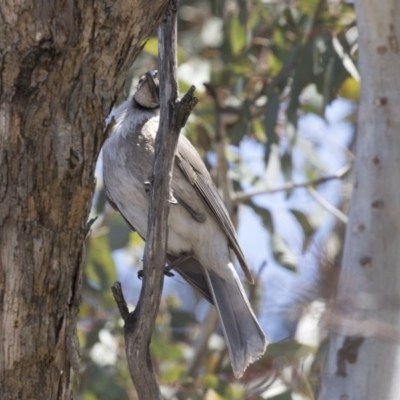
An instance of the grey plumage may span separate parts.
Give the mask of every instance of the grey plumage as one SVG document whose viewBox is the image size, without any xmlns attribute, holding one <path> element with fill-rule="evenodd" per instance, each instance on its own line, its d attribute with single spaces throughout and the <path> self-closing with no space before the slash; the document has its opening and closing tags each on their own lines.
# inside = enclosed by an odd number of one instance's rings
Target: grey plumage
<svg viewBox="0 0 400 400">
<path fill-rule="evenodd" d="M 229 351 L 235 377 L 241 377 L 249 364 L 257 359 L 264 353 L 266 345 L 265 336 L 250 306 L 232 262 L 235 253 L 248 281 L 253 283 L 253 279 L 237 239 L 235 231 L 228 214 L 206 168 L 196 150 L 186 138 L 181 135 L 177 147 L 171 187 L 171 196 L 176 204 L 171 204 L 169 218 L 168 251 L 167 257 L 170 262 L 177 260 L 182 254 L 189 257 L 176 265 L 175 270 L 217 308 Z M 144 183 L 151 174 L 155 138 L 159 122 L 159 108 L 158 85 L 156 74 L 148 72 L 140 81 L 133 97 L 119 106 L 115 112 L 116 124 L 103 149 L 103 170 L 106 192 L 111 204 L 118 209 L 130 226 L 145 238 L 147 233 L 147 222 L 149 199 Z"/>
</svg>

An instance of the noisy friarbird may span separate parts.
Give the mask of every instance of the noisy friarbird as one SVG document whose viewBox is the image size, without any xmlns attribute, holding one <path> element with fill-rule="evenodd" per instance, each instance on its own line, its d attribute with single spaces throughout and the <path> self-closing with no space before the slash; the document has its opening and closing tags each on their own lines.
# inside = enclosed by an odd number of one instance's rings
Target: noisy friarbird
<svg viewBox="0 0 400 400">
<path fill-rule="evenodd" d="M 182 277 L 216 307 L 229 351 L 234 374 L 238 379 L 242 376 L 247 366 L 263 355 L 267 344 L 265 335 L 252 310 L 233 263 L 235 254 L 248 281 L 253 284 L 253 279 L 237 238 L 236 234 L 228 213 L 199 154 L 185 136 L 181 135 L 176 150 L 171 187 L 170 209 L 168 227 L 167 259 Z M 122 215 L 129 225 L 145 239 L 147 234 L 149 199 L 148 188 L 145 183 L 151 174 L 154 154 L 154 145 L 159 123 L 159 85 L 156 72 L 148 72 L 140 79 L 133 97 L 121 104 L 114 113 L 116 121 L 110 136 L 106 141 L 103 150 L 103 171 L 106 194 L 110 202 Z"/>
</svg>

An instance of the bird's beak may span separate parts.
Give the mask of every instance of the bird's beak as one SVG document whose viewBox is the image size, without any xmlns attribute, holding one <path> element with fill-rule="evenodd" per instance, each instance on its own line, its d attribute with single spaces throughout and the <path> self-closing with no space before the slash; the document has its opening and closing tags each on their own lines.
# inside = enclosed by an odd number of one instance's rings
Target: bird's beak
<svg viewBox="0 0 400 400">
<path fill-rule="evenodd" d="M 152 90 L 157 89 L 158 86 L 155 80 L 157 77 L 157 71 L 149 71 L 145 74 L 150 86 L 150 87 Z"/>
<path fill-rule="evenodd" d="M 146 81 L 154 102 L 155 102 L 155 106 L 159 106 L 160 99 L 159 96 L 159 83 L 157 77 L 157 71 L 147 71 L 145 75 L 146 77 Z"/>
</svg>

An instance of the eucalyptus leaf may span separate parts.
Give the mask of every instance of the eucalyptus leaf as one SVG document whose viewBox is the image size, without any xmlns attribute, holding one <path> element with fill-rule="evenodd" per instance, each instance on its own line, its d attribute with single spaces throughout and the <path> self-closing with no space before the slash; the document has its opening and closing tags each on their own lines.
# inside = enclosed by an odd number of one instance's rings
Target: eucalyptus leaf
<svg viewBox="0 0 400 400">
<path fill-rule="evenodd" d="M 308 247 L 315 232 L 315 228 L 310 218 L 304 213 L 298 210 L 292 209 L 288 210 L 291 212 L 296 219 L 300 225 L 303 231 L 304 235 L 303 251 L 305 251 Z"/>
<path fill-rule="evenodd" d="M 267 400 L 293 400 L 293 398 L 290 391 L 287 391 L 285 392 L 272 397 L 268 397 Z"/>
<path fill-rule="evenodd" d="M 315 354 L 316 349 L 314 347 L 300 343 L 294 340 L 288 340 L 269 344 L 266 352 L 263 358 L 271 361 L 280 358 L 287 364 L 295 363 L 311 355 Z"/>
<path fill-rule="evenodd" d="M 123 218 L 120 213 L 115 213 L 113 216 L 109 225 L 109 229 L 107 237 L 108 237 L 108 241 L 110 248 L 112 251 L 117 249 L 124 248 L 129 242 L 130 237 L 131 229 Z"/>
<path fill-rule="evenodd" d="M 271 250 L 277 262 L 287 269 L 295 272 L 297 269 L 297 259 L 284 238 L 280 235 L 275 232 L 270 235 Z"/>
<path fill-rule="evenodd" d="M 279 107 L 279 97 L 278 92 L 274 89 L 270 89 L 267 95 L 268 97 L 265 116 L 264 119 L 264 123 L 267 140 L 264 159 L 267 165 L 268 163 L 272 145 L 278 143 L 278 138 L 276 134 L 276 126 L 278 117 Z"/>
<path fill-rule="evenodd" d="M 233 55 L 238 55 L 244 48 L 246 44 L 247 40 L 247 31 L 246 26 L 242 23 L 237 15 L 232 15 L 230 21 L 230 42 L 231 50 Z"/>
</svg>

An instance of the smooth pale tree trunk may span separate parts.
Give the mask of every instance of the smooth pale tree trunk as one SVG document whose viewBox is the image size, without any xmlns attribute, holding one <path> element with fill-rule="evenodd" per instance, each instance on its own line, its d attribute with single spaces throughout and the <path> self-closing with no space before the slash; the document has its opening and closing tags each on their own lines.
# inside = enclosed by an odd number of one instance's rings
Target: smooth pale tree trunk
<svg viewBox="0 0 400 400">
<path fill-rule="evenodd" d="M 396 0 L 355 0 L 359 33 L 359 63 L 362 85 L 354 176 L 354 189 L 351 201 L 345 244 L 343 262 L 338 291 L 337 307 L 330 321 L 337 333 L 332 335 L 330 349 L 322 380 L 319 400 L 400 400 L 400 106 L 400 2 Z"/>
<path fill-rule="evenodd" d="M 4 400 L 27 399 L 68 399 L 72 397 L 71 384 L 72 368 L 78 365 L 78 347 L 75 331 L 81 287 L 81 277 L 84 258 L 84 243 L 88 228 L 86 223 L 94 187 L 94 166 L 104 139 L 104 121 L 116 95 L 121 89 L 128 69 L 139 52 L 144 40 L 161 22 L 168 0 L 109 0 L 97 1 L 75 0 L 70 1 L 52 0 L 1 0 L 0 5 L 0 398 Z"/>
</svg>

